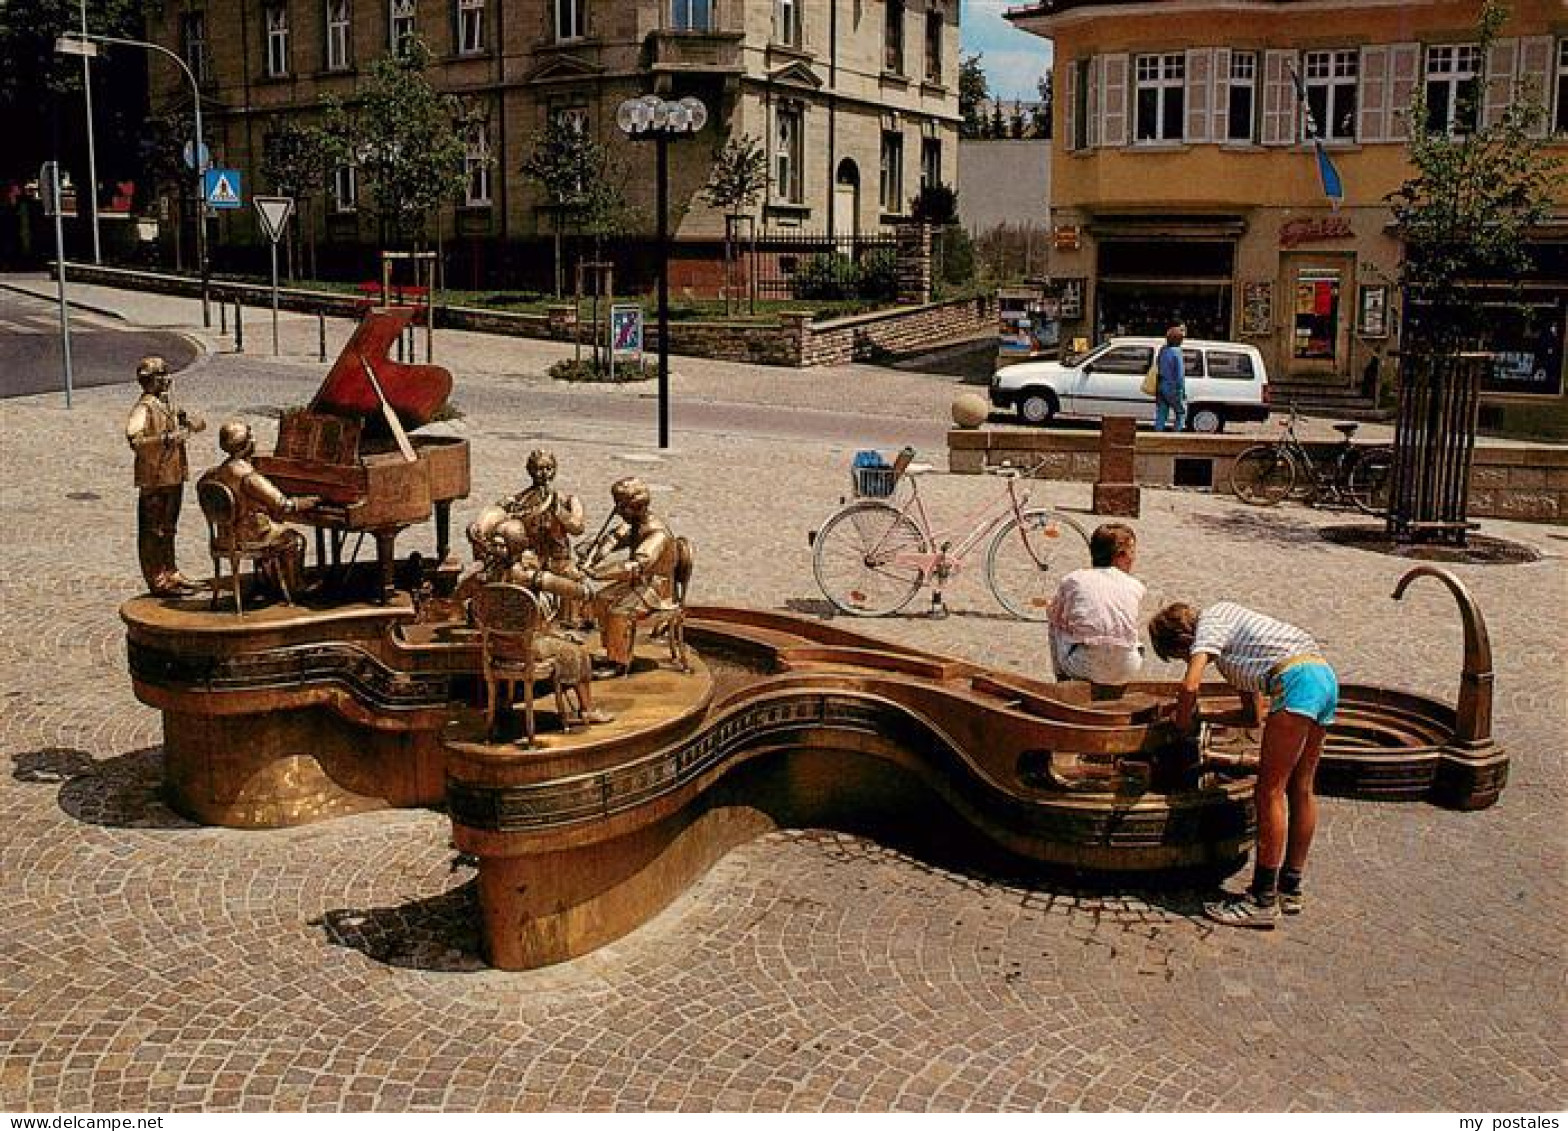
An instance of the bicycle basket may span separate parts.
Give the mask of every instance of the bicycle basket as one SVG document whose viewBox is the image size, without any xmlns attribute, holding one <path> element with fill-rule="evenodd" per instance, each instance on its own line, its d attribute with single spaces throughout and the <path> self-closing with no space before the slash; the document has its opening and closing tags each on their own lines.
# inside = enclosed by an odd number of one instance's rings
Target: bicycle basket
<svg viewBox="0 0 1568 1131">
<path fill-rule="evenodd" d="M 889 498 L 895 491 L 896 472 L 893 467 L 852 467 L 852 482 L 854 495 L 858 498 Z"/>
</svg>

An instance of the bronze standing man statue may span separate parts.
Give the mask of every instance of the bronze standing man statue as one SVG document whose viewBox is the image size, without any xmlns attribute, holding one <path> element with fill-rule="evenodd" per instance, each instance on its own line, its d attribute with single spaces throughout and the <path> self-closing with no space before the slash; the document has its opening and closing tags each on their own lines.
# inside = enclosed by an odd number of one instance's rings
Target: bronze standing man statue
<svg viewBox="0 0 1568 1131">
<path fill-rule="evenodd" d="M 198 587 L 178 571 L 175 553 L 175 538 L 188 470 L 186 439 L 206 427 L 202 418 L 174 407 L 170 394 L 172 379 L 164 359 L 150 355 L 139 362 L 135 373 L 143 391 L 128 417 L 125 435 L 135 454 L 134 482 L 138 490 L 138 553 L 143 576 L 152 595 L 167 597 L 191 593 Z"/>
</svg>

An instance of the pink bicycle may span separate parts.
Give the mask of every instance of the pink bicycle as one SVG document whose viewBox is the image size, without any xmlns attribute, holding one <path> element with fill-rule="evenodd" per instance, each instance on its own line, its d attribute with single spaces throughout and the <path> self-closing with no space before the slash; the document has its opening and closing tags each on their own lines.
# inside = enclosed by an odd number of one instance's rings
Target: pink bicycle
<svg viewBox="0 0 1568 1131">
<path fill-rule="evenodd" d="M 967 535 L 933 531 L 918 489 L 918 476 L 930 467 L 911 464 L 914 451 L 907 447 L 870 492 L 861 468 L 854 477 L 858 494 L 902 495 L 901 504 L 882 498 L 857 498 L 833 514 L 813 539 L 813 573 L 822 592 L 837 610 L 853 616 L 886 616 L 903 609 L 923 586 L 933 586 L 932 616 L 945 615 L 941 588 L 961 570 L 968 556 L 989 539 L 985 557 L 985 580 L 994 598 L 1011 614 L 1023 620 L 1044 621 L 1061 576 L 1090 563 L 1087 534 L 1075 520 L 1050 508 L 1029 508 L 1030 494 L 1018 481 L 1038 474 L 1044 462 L 1024 472 L 1005 464 L 985 470 L 1004 479 L 1007 490 L 982 507 Z"/>
</svg>

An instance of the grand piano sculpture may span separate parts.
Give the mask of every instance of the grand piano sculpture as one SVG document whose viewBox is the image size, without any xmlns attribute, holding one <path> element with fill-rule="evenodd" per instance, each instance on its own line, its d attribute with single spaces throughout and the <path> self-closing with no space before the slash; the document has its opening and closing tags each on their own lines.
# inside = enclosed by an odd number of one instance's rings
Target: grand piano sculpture
<svg viewBox="0 0 1568 1131">
<path fill-rule="evenodd" d="M 468 441 L 456 437 L 408 435 L 411 430 L 430 422 L 447 400 L 452 388 L 451 372 L 438 365 L 397 362 L 388 357 L 389 347 L 403 332 L 415 312 L 411 307 L 393 307 L 369 310 L 335 362 L 308 407 L 287 412 L 282 418 L 274 455 L 254 459 L 255 466 L 287 494 L 319 496 L 321 503 L 293 519 L 316 528 L 317 561 L 331 580 L 344 580 L 343 548 L 349 534 L 374 537 L 378 564 L 377 597 L 384 602 L 393 588 L 395 571 L 394 540 L 405 527 L 436 517 L 437 561 L 444 561 L 449 547 L 450 505 L 470 492 L 470 455 Z"/>
</svg>

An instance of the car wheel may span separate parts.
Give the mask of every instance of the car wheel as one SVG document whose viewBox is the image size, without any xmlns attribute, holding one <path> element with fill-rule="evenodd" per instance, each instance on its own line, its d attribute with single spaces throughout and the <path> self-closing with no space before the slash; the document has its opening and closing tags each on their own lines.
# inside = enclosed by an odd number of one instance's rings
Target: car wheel
<svg viewBox="0 0 1568 1131">
<path fill-rule="evenodd" d="M 1023 393 L 1018 402 L 1018 412 L 1021 419 L 1030 424 L 1041 425 L 1049 423 L 1058 411 L 1058 404 L 1055 394 L 1047 390 L 1028 390 Z"/>
<path fill-rule="evenodd" d="M 1194 433 L 1217 434 L 1223 431 L 1225 422 L 1223 412 L 1216 408 L 1204 406 L 1192 412 L 1189 418 L 1189 427 Z"/>
</svg>

